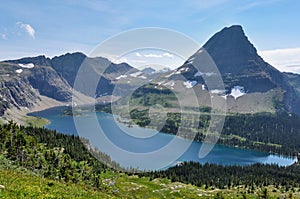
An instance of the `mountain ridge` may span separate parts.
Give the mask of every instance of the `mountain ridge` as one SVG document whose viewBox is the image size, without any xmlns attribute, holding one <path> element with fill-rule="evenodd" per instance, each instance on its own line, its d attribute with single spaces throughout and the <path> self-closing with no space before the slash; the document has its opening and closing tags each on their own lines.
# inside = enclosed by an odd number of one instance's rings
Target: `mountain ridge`
<svg viewBox="0 0 300 199">
<path fill-rule="evenodd" d="M 89 67 L 84 74 L 85 78 L 85 82 L 77 88 L 77 91 L 91 97 L 112 96 L 116 84 L 119 84 L 115 92 L 118 96 L 124 90 L 129 90 L 135 87 L 131 85 L 134 79 L 141 79 L 141 81 L 151 81 L 152 77 L 150 79 L 151 72 L 144 71 L 145 73 L 139 71 L 126 63 L 116 64 L 111 62 L 107 59 L 101 57 L 91 58 L 80 52 L 73 52 L 49 58 L 44 55 L 33 57 L 29 57 L 13 60 L 8 60 L 0 62 L 1 69 L 0 73 L 2 90 L 0 92 L 1 99 L 0 100 L 0 114 L 4 114 L 7 109 L 11 107 L 32 107 L 40 99 L 39 94 L 63 102 L 71 102 L 73 86 L 79 69 L 83 63 Z M 291 75 L 282 73 L 266 62 L 257 54 L 257 50 L 247 37 L 243 29 L 240 25 L 232 25 L 234 26 L 224 28 L 211 37 L 204 45 L 203 47 L 210 55 L 219 70 L 224 82 L 225 92 L 220 94 L 227 99 L 229 112 L 237 112 L 246 113 L 275 110 L 284 110 L 300 114 L 300 108 L 296 105 L 300 103 L 299 90 L 300 84 L 291 81 Z M 204 80 L 200 75 L 214 75 L 202 71 L 198 74 L 193 65 L 191 60 L 197 57 L 201 49 L 194 54 L 181 66 L 175 70 L 164 73 L 171 84 L 182 81 L 178 76 L 183 75 L 189 82 L 190 87 L 201 86 L 200 91 L 204 89 L 206 85 Z M 99 78 L 99 74 L 102 74 L 95 92 L 90 89 L 91 85 Z M 232 89 L 239 89 L 240 96 L 231 98 Z"/>
<path fill-rule="evenodd" d="M 223 94 L 221 91 L 220 95 L 227 98 L 229 112 L 233 111 L 233 112 L 244 109 L 247 112 L 253 112 L 255 108 L 254 104 L 251 105 L 247 102 L 257 100 L 257 103 L 266 101 L 268 98 L 268 104 L 274 103 L 274 109 L 284 109 L 295 113 L 300 114 L 300 108 L 296 105 L 300 103 L 300 99 L 297 95 L 295 89 L 286 79 L 284 74 L 263 60 L 257 53 L 257 51 L 253 44 L 249 41 L 243 29 L 240 25 L 232 25 L 234 26 L 224 28 L 215 34 L 205 43 L 201 49 L 196 52 L 181 66 L 176 71 L 181 75 L 175 74 L 170 76 L 168 79 L 175 80 L 180 76 L 184 76 L 187 80 L 196 82 L 207 87 L 202 75 L 210 76 L 215 74 L 208 68 L 202 68 L 203 71 L 197 71 L 196 67 L 193 65 L 194 60 L 198 58 L 204 48 L 216 65 L 224 82 L 225 90 Z M 229 99 L 231 93 L 234 88 L 242 88 L 245 93 L 238 99 L 233 100 Z M 261 104 L 262 109 L 257 109 L 257 111 L 262 111 L 267 104 Z M 247 108 L 247 103 L 250 106 Z"/>
<path fill-rule="evenodd" d="M 88 77 L 84 85 L 80 87 L 75 92 L 77 102 L 84 101 L 81 103 L 92 103 L 91 97 L 106 95 L 111 95 L 113 88 L 112 81 L 118 76 L 129 71 L 136 72 L 137 70 L 125 63 L 117 64 L 112 63 L 108 59 L 99 57 L 91 58 L 80 52 L 75 52 L 49 58 L 44 55 L 41 55 L 33 57 L 27 57 L 14 60 L 7 60 L 0 62 L 0 116 L 4 115 L 8 109 L 16 108 L 20 112 L 22 112 L 24 108 L 31 109 L 45 99 L 49 98 L 59 101 L 55 104 L 65 103 L 66 105 L 71 103 L 73 93 L 73 85 L 78 71 L 83 62 L 88 66 L 88 71 L 85 73 Z M 96 96 L 88 92 L 90 86 L 89 81 L 93 81 L 97 79 L 100 73 L 103 73 L 102 77 L 96 89 Z"/>
</svg>

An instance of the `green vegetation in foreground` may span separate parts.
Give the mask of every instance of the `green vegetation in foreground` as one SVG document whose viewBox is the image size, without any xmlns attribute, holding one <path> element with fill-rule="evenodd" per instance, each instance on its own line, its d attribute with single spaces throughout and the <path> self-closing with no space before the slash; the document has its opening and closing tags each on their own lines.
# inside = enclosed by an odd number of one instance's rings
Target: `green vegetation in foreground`
<svg viewBox="0 0 300 199">
<path fill-rule="evenodd" d="M 1 125 L 5 124 L 5 122 L 1 117 L 0 119 L 0 125 Z"/>
<path fill-rule="evenodd" d="M 102 193 L 93 189 L 87 189 L 86 187 L 70 183 L 66 183 L 48 179 L 26 172 L 16 171 L 8 169 L 2 170 L 0 172 L 0 183 L 6 187 L 0 191 L 0 198 L 33 198 L 37 199 L 52 198 L 88 198 L 108 198 L 109 194 Z"/>
<path fill-rule="evenodd" d="M 27 126 L 40 127 L 40 128 L 44 126 L 50 122 L 47 119 L 39 117 L 29 116 L 25 116 L 25 126 Z"/>
<path fill-rule="evenodd" d="M 269 186 L 259 187 L 233 186 L 225 189 L 220 189 L 213 187 L 208 187 L 204 186 L 198 187 L 189 184 L 185 184 L 178 182 L 172 182 L 167 179 L 163 179 L 159 178 L 152 180 L 146 177 L 139 178 L 137 175 L 131 176 L 124 174 L 119 174 L 108 172 L 102 176 L 103 184 L 106 188 L 105 190 L 101 190 L 93 188 L 87 187 L 84 185 L 63 182 L 42 177 L 33 173 L 20 168 L 16 169 L 2 169 L 0 171 L 0 184 L 6 187 L 0 190 L 0 198 L 19 198 L 28 199 L 35 198 L 40 199 L 49 198 L 89 198 L 93 199 L 118 198 L 198 198 L 223 198 L 227 199 L 232 198 L 247 198 L 251 199 L 258 198 L 282 198 L 286 195 L 286 198 L 299 198 L 300 196 L 299 188 L 294 188 L 294 190 L 288 190 L 284 187 Z"/>
<path fill-rule="evenodd" d="M 171 168 L 165 171 L 152 172 L 135 175 L 114 170 L 109 168 L 96 160 L 86 149 L 87 140 L 80 141 L 79 137 L 61 134 L 54 131 L 41 128 L 17 126 L 13 121 L 0 126 L 0 184 L 6 188 L 0 190 L 0 198 L 200 198 L 250 198 L 265 197 L 274 198 L 288 196 L 299 197 L 300 170 L 298 165 L 287 167 L 269 166 L 263 165 L 249 166 L 241 173 L 245 167 L 229 167 L 214 165 L 199 166 L 195 163 L 186 163 L 182 166 Z M 112 162 L 108 156 L 100 152 L 94 153 L 114 167 L 119 167 L 116 163 Z M 249 179 L 251 184 L 247 184 Z"/>
</svg>

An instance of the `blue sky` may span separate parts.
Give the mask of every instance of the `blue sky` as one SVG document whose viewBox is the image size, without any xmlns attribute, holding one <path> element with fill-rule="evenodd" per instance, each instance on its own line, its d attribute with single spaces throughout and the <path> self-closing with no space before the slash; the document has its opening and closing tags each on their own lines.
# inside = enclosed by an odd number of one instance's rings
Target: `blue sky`
<svg viewBox="0 0 300 199">
<path fill-rule="evenodd" d="M 158 27 L 167 28 L 181 32 L 192 38 L 202 46 L 213 34 L 226 26 L 237 24 L 242 25 L 248 37 L 264 58 L 280 70 L 298 72 L 300 73 L 300 26 L 299 18 L 300 1 L 294 0 L 266 0 L 262 1 L 240 0 L 203 0 L 144 1 L 138 0 L 116 1 L 105 0 L 101 1 L 91 0 L 83 1 L 61 0 L 43 1 L 23 0 L 7 1 L 1 0 L 0 5 L 0 60 L 43 54 L 50 57 L 68 52 L 80 51 L 88 54 L 97 44 L 114 35 L 130 29 L 148 27 Z"/>
</svg>

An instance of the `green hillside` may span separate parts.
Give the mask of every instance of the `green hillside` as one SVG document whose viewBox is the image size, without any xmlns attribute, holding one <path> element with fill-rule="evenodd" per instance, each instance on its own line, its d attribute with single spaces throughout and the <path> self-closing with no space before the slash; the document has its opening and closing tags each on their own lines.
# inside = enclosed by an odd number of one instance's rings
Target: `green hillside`
<svg viewBox="0 0 300 199">
<path fill-rule="evenodd" d="M 265 198 L 290 197 L 299 198 L 300 169 L 298 165 L 287 167 L 256 165 L 245 167 L 228 167 L 213 165 L 201 165 L 193 163 L 186 163 L 181 167 L 175 167 L 164 171 L 135 174 L 113 170 L 96 160 L 87 150 L 84 145 L 88 144 L 87 140 L 81 141 L 79 137 L 61 134 L 51 130 L 40 128 L 18 126 L 11 122 L 0 127 L 0 198 L 117 198 L 255 198 L 260 197 Z M 94 154 L 99 158 L 105 159 L 111 166 L 118 167 L 116 163 L 110 160 L 109 156 L 94 150 Z"/>
</svg>

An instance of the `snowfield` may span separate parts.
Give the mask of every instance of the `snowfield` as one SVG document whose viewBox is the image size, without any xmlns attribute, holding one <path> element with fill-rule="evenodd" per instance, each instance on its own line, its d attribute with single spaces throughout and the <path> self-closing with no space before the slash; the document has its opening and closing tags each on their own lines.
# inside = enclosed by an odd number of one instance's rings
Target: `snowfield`
<svg viewBox="0 0 300 199">
<path fill-rule="evenodd" d="M 33 63 L 29 63 L 27 64 L 18 64 L 20 67 L 29 69 L 34 68 L 34 64 Z"/>
<path fill-rule="evenodd" d="M 185 82 L 182 83 L 187 87 L 185 88 L 190 88 L 194 87 L 197 83 L 197 81 L 189 81 L 189 80 Z"/>
<path fill-rule="evenodd" d="M 118 80 L 122 78 L 126 78 L 128 76 L 126 75 L 121 75 L 115 78 Z"/>
<path fill-rule="evenodd" d="M 239 86 L 234 86 L 231 90 L 231 91 L 230 95 L 234 97 L 236 99 L 246 94 L 244 88 L 245 87 Z"/>
<path fill-rule="evenodd" d="M 23 69 L 19 69 L 15 70 L 16 73 L 19 74 L 23 72 Z"/>
<path fill-rule="evenodd" d="M 130 76 L 135 77 L 136 77 L 142 74 L 143 73 L 139 71 L 139 72 L 134 73 L 130 74 Z"/>
</svg>

